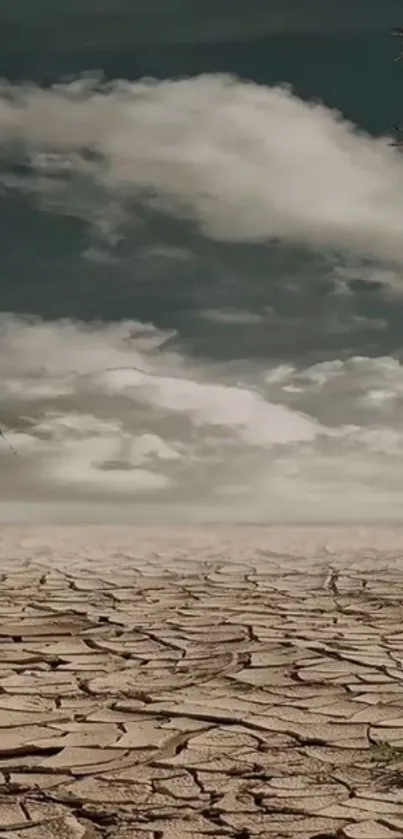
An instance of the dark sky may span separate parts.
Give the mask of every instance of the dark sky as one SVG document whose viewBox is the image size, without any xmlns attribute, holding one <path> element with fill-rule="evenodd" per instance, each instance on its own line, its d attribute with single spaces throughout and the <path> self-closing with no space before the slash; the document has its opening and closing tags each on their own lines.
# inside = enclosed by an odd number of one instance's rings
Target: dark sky
<svg viewBox="0 0 403 839">
<path fill-rule="evenodd" d="M 272 34 L 323 33 L 342 31 L 384 30 L 403 21 L 403 5 L 401 0 L 265 0 L 168 0 L 67 0 L 14 0 L 0 8 L 0 46 L 15 47 L 42 42 L 60 40 L 60 46 L 76 43 L 87 44 L 147 43 L 151 44 L 234 40 L 258 37 Z"/>
</svg>

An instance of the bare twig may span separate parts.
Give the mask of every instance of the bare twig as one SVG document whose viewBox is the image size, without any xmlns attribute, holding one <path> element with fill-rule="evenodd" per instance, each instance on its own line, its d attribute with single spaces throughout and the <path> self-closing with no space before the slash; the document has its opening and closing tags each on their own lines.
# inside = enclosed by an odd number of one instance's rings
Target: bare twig
<svg viewBox="0 0 403 839">
<path fill-rule="evenodd" d="M 392 37 L 394 37 L 399 38 L 403 43 L 403 27 L 398 27 L 393 29 L 391 33 Z M 403 56 L 403 47 L 402 47 L 395 59 L 396 62 L 402 60 Z"/>
<path fill-rule="evenodd" d="M 18 453 L 14 447 L 12 445 L 6 436 L 3 430 L 0 427 L 0 438 L 2 438 L 12 454 L 16 456 L 18 455 Z"/>
</svg>

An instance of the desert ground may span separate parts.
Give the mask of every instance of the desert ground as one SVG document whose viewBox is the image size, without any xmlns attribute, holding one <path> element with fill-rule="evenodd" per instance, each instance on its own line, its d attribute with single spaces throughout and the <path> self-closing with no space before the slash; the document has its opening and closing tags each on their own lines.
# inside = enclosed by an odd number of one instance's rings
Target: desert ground
<svg viewBox="0 0 403 839">
<path fill-rule="evenodd" d="M 194 527 L 174 528 L 4 526 L 0 530 L 0 838 L 5 839 L 334 839 L 398 839 L 403 836 L 403 529 L 386 527 L 314 528 Z"/>
</svg>

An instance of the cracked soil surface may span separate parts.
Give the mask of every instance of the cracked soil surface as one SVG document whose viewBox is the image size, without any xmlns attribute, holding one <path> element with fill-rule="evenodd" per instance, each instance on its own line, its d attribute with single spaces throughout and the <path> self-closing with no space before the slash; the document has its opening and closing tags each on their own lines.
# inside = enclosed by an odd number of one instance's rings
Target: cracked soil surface
<svg viewBox="0 0 403 839">
<path fill-rule="evenodd" d="M 155 531 L 125 528 L 4 528 L 0 532 L 0 839 L 313 839 L 397 839 L 403 836 L 403 531 L 215 528 Z"/>
</svg>

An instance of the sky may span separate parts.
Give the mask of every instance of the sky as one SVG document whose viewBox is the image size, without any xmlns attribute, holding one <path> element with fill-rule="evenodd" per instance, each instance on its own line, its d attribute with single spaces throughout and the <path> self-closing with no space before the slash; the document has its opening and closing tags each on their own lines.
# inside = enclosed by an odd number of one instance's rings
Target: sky
<svg viewBox="0 0 403 839">
<path fill-rule="evenodd" d="M 0 2 L 0 78 L 10 79 L 0 85 L 0 426 L 5 433 L 0 443 L 0 520 L 87 521 L 295 521 L 400 520 L 403 501 L 403 356 L 401 334 L 403 314 L 403 159 L 385 135 L 401 110 L 402 66 L 395 63 L 390 28 L 403 22 L 402 0 L 131 0 L 17 0 Z M 98 67 L 106 74 L 102 77 L 76 77 Z"/>
<path fill-rule="evenodd" d="M 0 9 L 0 40 L 2 26 L 7 46 L 17 48 L 28 41 L 40 43 L 40 39 L 53 37 L 56 31 L 61 44 L 86 43 L 89 47 L 94 43 L 114 44 L 118 41 L 136 43 L 171 43 L 231 40 L 279 34 L 320 33 L 344 31 L 383 30 L 399 24 L 403 14 L 400 0 L 285 0 L 271 0 L 264 4 L 259 0 L 184 0 L 106 0 L 71 0 L 67 5 L 58 0 L 16 0 Z"/>
</svg>

